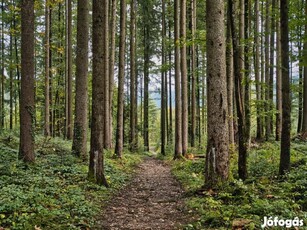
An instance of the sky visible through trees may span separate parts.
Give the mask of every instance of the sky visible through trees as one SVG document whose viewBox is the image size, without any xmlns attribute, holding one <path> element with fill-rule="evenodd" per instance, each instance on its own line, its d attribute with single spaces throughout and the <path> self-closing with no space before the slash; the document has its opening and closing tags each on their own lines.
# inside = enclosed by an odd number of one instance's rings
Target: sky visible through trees
<svg viewBox="0 0 307 230">
<path fill-rule="evenodd" d="M 292 166 L 299 163 L 305 166 L 306 154 L 299 157 L 293 153 L 303 152 L 297 145 L 307 145 L 307 0 L 153 0 L 110 0 L 104 1 L 92 0 L 0 0 L 0 134 L 10 142 L 13 135 L 19 141 L 15 148 L 18 159 L 26 165 L 37 164 L 40 160 L 40 147 L 37 140 L 44 139 L 44 144 L 60 139 L 69 142 L 70 153 L 83 164 L 87 165 L 86 176 L 88 182 L 109 187 L 110 168 L 106 162 L 111 158 L 122 162 L 130 154 L 157 154 L 163 158 L 178 161 L 201 161 L 201 191 L 218 191 L 235 180 L 247 184 L 256 177 L 255 167 L 263 167 L 256 153 L 270 151 L 274 154 L 261 160 L 274 160 L 275 165 L 271 172 L 282 181 L 295 170 Z M 300 210 L 305 210 L 306 203 L 300 204 Z"/>
</svg>

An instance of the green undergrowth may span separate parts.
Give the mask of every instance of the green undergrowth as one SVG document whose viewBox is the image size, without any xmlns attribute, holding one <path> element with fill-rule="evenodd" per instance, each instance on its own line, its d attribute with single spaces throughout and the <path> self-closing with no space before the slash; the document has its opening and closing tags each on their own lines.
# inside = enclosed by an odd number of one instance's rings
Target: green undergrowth
<svg viewBox="0 0 307 230">
<path fill-rule="evenodd" d="M 125 185 L 133 173 L 134 166 L 141 161 L 142 157 L 138 154 L 125 153 L 123 159 L 112 159 L 112 152 L 106 152 L 105 173 L 110 186 L 108 189 L 87 181 L 88 163 L 71 156 L 71 142 L 55 138 L 55 139 L 46 140 L 42 137 L 38 137 L 36 141 L 36 160 L 35 164 L 25 164 L 18 160 L 18 139 L 11 135 L 10 139 L 2 138 L 0 145 L 0 229 L 18 229 L 22 230 L 27 229 L 40 229 L 89 229 L 95 224 L 95 219 L 101 210 L 102 204 L 116 191 L 120 188 Z"/>
<path fill-rule="evenodd" d="M 279 151 L 279 144 L 275 142 L 259 144 L 253 147 L 250 152 L 248 160 L 249 174 L 249 178 L 244 182 L 238 179 L 237 172 L 236 163 L 237 155 L 231 156 L 231 174 L 229 183 L 219 190 L 214 191 L 210 190 L 204 191 L 200 189 L 204 184 L 204 177 L 203 175 L 205 162 L 204 159 L 177 161 L 172 162 L 172 171 L 182 184 L 186 191 L 186 195 L 188 207 L 199 215 L 198 221 L 188 224 L 185 229 L 232 229 L 233 220 L 246 220 L 250 222 L 245 229 L 261 229 L 264 216 L 271 217 L 278 217 L 284 219 L 293 219 L 297 217 L 304 220 L 304 226 L 298 229 L 307 229 L 307 143 L 301 142 L 292 143 L 292 153 L 291 160 L 292 164 L 291 171 L 283 178 L 278 177 Z M 284 229 L 280 227 L 271 229 Z"/>
</svg>

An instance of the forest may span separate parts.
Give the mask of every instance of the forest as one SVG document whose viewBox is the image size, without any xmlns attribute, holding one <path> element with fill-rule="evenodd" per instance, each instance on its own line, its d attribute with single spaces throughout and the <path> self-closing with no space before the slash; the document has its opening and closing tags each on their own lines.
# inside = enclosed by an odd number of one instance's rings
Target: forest
<svg viewBox="0 0 307 230">
<path fill-rule="evenodd" d="M 0 230 L 18 229 L 187 229 L 307 229 L 307 0 L 91 0 L 1 0 L 0 10 Z"/>
</svg>

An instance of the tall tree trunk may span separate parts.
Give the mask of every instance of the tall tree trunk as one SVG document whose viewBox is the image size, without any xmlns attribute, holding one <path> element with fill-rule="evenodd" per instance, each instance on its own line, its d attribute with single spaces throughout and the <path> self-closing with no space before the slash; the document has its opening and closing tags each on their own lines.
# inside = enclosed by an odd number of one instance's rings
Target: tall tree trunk
<svg viewBox="0 0 307 230">
<path fill-rule="evenodd" d="M 304 36 L 305 38 L 303 52 L 303 59 L 305 64 L 304 67 L 304 86 L 303 93 L 303 120 L 302 131 L 303 133 L 307 132 L 307 64 L 306 66 L 307 60 L 307 24 L 305 24 L 305 32 Z M 307 3 L 305 0 L 305 12 L 307 12 Z M 307 17 L 305 13 L 306 19 L 307 21 Z"/>
<path fill-rule="evenodd" d="M 265 136 L 267 141 L 271 135 L 272 131 L 271 130 L 271 122 L 270 117 L 271 119 L 270 111 L 271 107 L 270 96 L 270 44 L 270 32 L 269 34 L 270 28 L 270 12 L 271 0 L 267 0 L 269 1 L 266 1 L 266 6 L 265 33 L 265 82 L 265 99 L 266 103 L 265 110 L 266 111 L 265 122 L 265 124 L 266 129 Z"/>
<path fill-rule="evenodd" d="M 75 105 L 75 111 L 74 132 L 72 150 L 73 154 L 86 160 L 87 154 L 87 139 L 88 121 L 87 117 L 88 109 L 88 54 L 89 28 L 89 0 L 78 0 L 77 13 L 77 46 L 78 48 L 76 54 L 76 82 Z"/>
<path fill-rule="evenodd" d="M 281 86 L 282 81 L 281 74 L 282 74 L 281 63 L 281 52 L 280 35 L 281 37 L 280 30 L 280 22 L 278 18 L 276 21 L 276 35 L 277 33 L 276 42 L 276 89 L 276 112 L 277 110 L 276 117 L 276 141 L 280 141 L 281 131 L 282 111 L 282 84 Z"/>
<path fill-rule="evenodd" d="M 1 90 L 0 110 L 0 129 L 3 129 L 4 127 L 5 112 L 4 101 L 4 93 L 5 69 L 4 58 L 5 60 L 4 53 L 5 48 L 4 31 L 4 14 L 5 16 L 4 9 L 4 0 L 2 0 L 1 5 L 2 22 L 1 25 Z"/>
<path fill-rule="evenodd" d="M 206 56 L 204 50 L 202 53 L 203 62 L 202 75 L 202 127 L 203 125 L 202 132 L 203 136 L 205 135 L 206 131 L 206 126 L 207 128 L 206 121 L 206 112 L 205 105 L 206 97 L 206 93 L 205 93 L 207 89 L 206 86 Z"/>
<path fill-rule="evenodd" d="M 73 135 L 72 119 L 73 115 L 72 106 L 72 76 L 72 1 L 70 0 L 66 0 L 66 5 L 67 3 L 66 10 L 66 17 L 67 15 L 66 22 L 66 58 L 67 64 L 66 62 L 67 68 L 67 86 L 66 84 L 67 90 L 66 98 L 67 102 L 66 113 L 67 114 L 66 121 L 66 133 L 65 135 L 68 140 L 72 139 Z"/>
<path fill-rule="evenodd" d="M 235 144 L 234 135 L 234 123 L 233 104 L 233 93 L 234 95 L 233 89 L 234 85 L 233 66 L 233 55 L 232 38 L 230 21 L 230 17 L 232 16 L 229 10 L 227 12 L 227 24 L 226 53 L 226 64 L 227 84 L 227 92 L 228 104 L 229 124 L 229 142 L 232 146 L 233 145 Z"/>
<path fill-rule="evenodd" d="M 104 63 L 103 67 L 104 75 L 107 76 L 104 81 L 104 94 L 103 92 L 104 98 L 104 136 L 103 134 L 104 140 L 104 148 L 106 149 L 110 149 L 112 145 L 111 143 L 110 126 L 111 128 L 110 119 L 110 115 L 111 115 L 109 110 L 110 106 L 110 96 L 109 92 L 110 86 L 109 65 L 109 1 L 107 0 L 103 3 L 105 4 L 104 9 L 104 31 L 103 42 L 104 52 L 103 61 Z"/>
<path fill-rule="evenodd" d="M 233 4 L 231 0 L 228 1 L 230 11 L 232 15 L 231 20 L 231 26 L 234 54 L 234 66 L 235 86 L 235 90 L 236 108 L 238 119 L 238 125 L 239 147 L 238 172 L 240 179 L 245 180 L 247 177 L 247 147 L 246 130 L 245 111 L 244 106 L 245 106 L 243 98 L 242 85 L 241 86 L 242 80 L 242 74 L 240 66 L 240 50 L 239 46 L 238 35 L 235 24 L 234 19 L 235 14 Z"/>
<path fill-rule="evenodd" d="M 274 58 L 275 46 L 274 48 L 275 42 L 275 30 L 276 22 L 275 18 L 276 18 L 275 14 L 276 8 L 276 0 L 272 0 L 271 20 L 271 27 L 270 46 L 270 68 L 269 87 L 269 96 L 270 110 L 268 111 L 273 111 L 273 87 L 274 69 L 275 67 L 274 62 Z M 274 113 L 270 112 L 269 116 L 271 135 L 273 132 L 273 114 Z"/>
<path fill-rule="evenodd" d="M 178 159 L 182 157 L 182 113 L 181 88 L 180 67 L 180 39 L 179 35 L 180 25 L 179 20 L 180 22 L 180 0 L 174 0 L 174 35 L 175 57 L 175 148 L 174 159 Z"/>
<path fill-rule="evenodd" d="M 117 113 L 117 120 L 116 139 L 116 143 L 115 152 L 116 156 L 120 158 L 122 157 L 123 148 L 124 136 L 123 138 L 124 126 L 124 122 L 123 124 L 124 118 L 124 94 L 125 72 L 125 50 L 126 28 L 126 1 L 124 0 L 120 0 L 120 28 L 119 59 L 119 67 L 118 92 Z"/>
<path fill-rule="evenodd" d="M 169 121 L 168 138 L 168 142 L 169 146 L 172 142 L 173 140 L 173 118 L 172 99 L 172 67 L 171 69 L 172 63 L 172 54 L 171 43 L 168 48 L 169 48 L 168 59 L 169 68 L 168 75 L 168 83 L 169 91 L 168 89 L 169 95 Z M 171 40 L 172 38 L 172 34 L 171 19 L 169 19 L 168 26 L 168 39 Z M 171 7 L 170 5 L 169 7 Z"/>
<path fill-rule="evenodd" d="M 161 33 L 162 39 L 162 63 L 161 72 L 161 131 L 161 154 L 165 156 L 165 151 L 166 131 L 166 115 L 167 111 L 166 106 L 166 89 L 165 85 L 166 75 L 165 66 L 166 62 L 165 53 L 165 44 L 166 36 L 165 9 L 165 2 L 166 1 L 162 0 L 162 29 Z"/>
<path fill-rule="evenodd" d="M 144 42 L 144 125 L 143 129 L 144 133 L 144 149 L 145 151 L 149 151 L 149 74 L 150 54 L 150 46 L 149 42 L 150 38 L 149 28 L 150 26 L 148 20 L 147 14 L 149 14 L 149 6 L 146 4 L 144 4 L 144 11 L 143 11 L 145 18 L 144 31 L 144 38 L 143 36 Z"/>
<path fill-rule="evenodd" d="M 130 96 L 131 100 L 130 105 L 130 151 L 135 152 L 137 149 L 137 93 L 136 80 L 137 82 L 136 69 L 136 17 L 135 13 L 136 9 L 136 0 L 132 0 L 130 6 L 131 4 L 130 19 Z"/>
<path fill-rule="evenodd" d="M 54 76 L 51 70 L 49 73 L 49 102 L 50 110 L 49 114 L 50 120 L 50 135 L 53 136 L 54 136 L 55 125 L 54 124 L 55 121 L 54 116 L 54 111 L 53 94 L 54 94 L 53 89 L 53 78 Z M 51 46 L 53 38 L 52 23 L 52 12 L 53 10 L 50 6 L 50 12 L 49 17 L 50 15 L 49 21 L 50 25 L 49 26 L 50 29 L 49 40 L 50 47 L 49 52 L 49 68 L 52 67 L 53 61 L 53 55 Z"/>
<path fill-rule="evenodd" d="M 20 140 L 19 157 L 25 162 L 34 162 L 35 158 L 34 153 L 34 134 L 35 136 L 34 127 L 35 112 L 34 89 L 34 24 L 34 0 L 23 0 L 21 7 L 21 77 L 21 87 L 20 110 Z"/>
<path fill-rule="evenodd" d="M 181 84 L 182 104 L 182 153 L 184 156 L 187 152 L 188 144 L 188 95 L 187 74 L 187 68 L 186 47 L 186 0 L 181 0 L 180 11 L 180 37 L 181 41 L 180 56 L 181 64 L 180 62 L 181 70 Z"/>
<path fill-rule="evenodd" d="M 254 44 L 254 50 L 255 54 L 254 61 L 255 72 L 256 96 L 256 110 L 257 116 L 256 121 L 257 119 L 257 126 L 256 137 L 259 141 L 263 138 L 262 135 L 262 131 L 261 112 L 261 90 L 260 85 L 261 85 L 259 69 L 260 69 L 260 58 L 259 49 L 261 46 L 259 36 L 259 22 L 260 24 L 259 17 L 259 0 L 255 0 L 255 25 Z"/>
<path fill-rule="evenodd" d="M 226 42 L 224 30 L 224 1 L 220 0 L 207 0 L 206 5 L 207 12 L 206 16 L 207 28 L 207 72 L 208 76 L 207 80 L 208 92 L 208 139 L 206 159 L 205 180 L 206 186 L 210 188 L 218 185 L 228 179 L 229 169 L 229 150 L 228 117 L 226 75 Z"/>
<path fill-rule="evenodd" d="M 110 23 L 110 52 L 109 73 L 109 110 L 110 116 L 109 114 L 110 124 L 110 128 L 109 126 L 110 135 L 109 133 L 111 148 L 113 144 L 113 103 L 114 73 L 115 60 L 116 44 L 116 23 L 117 19 L 116 15 L 117 9 L 117 0 L 111 0 L 110 3 L 111 10 Z"/>
<path fill-rule="evenodd" d="M 46 0 L 45 3 L 45 111 L 44 118 L 45 122 L 44 127 L 44 135 L 48 137 L 49 135 L 50 137 L 50 108 L 49 104 L 50 100 L 50 94 L 49 89 L 50 87 L 49 82 L 50 84 L 50 79 L 49 75 L 50 71 L 49 65 L 50 61 L 50 23 L 49 18 L 50 20 L 50 4 L 48 0 Z"/>
<path fill-rule="evenodd" d="M 98 0 L 93 0 L 93 5 L 92 3 L 93 11 L 92 15 L 93 19 L 93 28 L 92 32 L 93 44 L 92 50 L 93 54 L 93 68 L 92 91 L 92 111 L 91 132 L 90 155 L 89 167 L 89 171 L 88 175 L 90 180 L 95 180 L 97 184 L 108 186 L 108 184 L 104 174 L 104 151 L 103 147 L 104 137 L 103 138 L 104 132 L 104 121 L 105 117 L 103 100 L 104 99 L 103 95 L 104 87 L 103 83 L 109 76 L 104 74 L 104 64 L 105 50 L 104 41 L 106 34 L 102 31 L 105 31 L 105 7 L 106 3 L 104 0 L 103 4 Z"/>
<path fill-rule="evenodd" d="M 302 128 L 303 116 L 303 70 L 302 49 L 302 45 L 300 40 L 298 43 L 298 56 L 300 57 L 299 62 L 299 88 L 298 107 L 298 115 L 297 132 L 298 134 L 301 133 Z M 277 31 L 277 36 L 280 36 L 280 33 L 279 35 Z M 300 33 L 300 37 L 302 36 Z M 279 49 L 279 53 L 280 55 L 280 51 Z M 301 29 L 300 32 L 301 34 Z M 277 120 L 275 121 L 277 122 Z M 275 124 L 277 125 L 277 123 Z M 278 58 L 277 59 L 278 61 Z M 278 68 L 278 65 L 277 66 Z M 277 127 L 276 128 L 277 130 Z"/>
<path fill-rule="evenodd" d="M 244 0 L 244 44 L 245 42 L 244 51 L 244 73 L 245 81 L 244 97 L 245 121 L 245 133 L 244 133 L 246 140 L 246 144 L 247 150 L 249 147 L 250 138 L 251 120 L 250 97 L 250 60 L 249 56 L 250 50 L 250 43 L 248 39 L 249 39 L 250 35 L 250 14 L 249 16 L 250 11 L 249 6 L 250 8 L 250 1 L 248 0 Z"/>
<path fill-rule="evenodd" d="M 280 19 L 281 27 L 280 31 L 281 35 L 281 54 L 282 76 L 282 123 L 281 144 L 280 161 L 279 172 L 281 176 L 290 169 L 290 143 L 291 121 L 291 109 L 290 90 L 289 67 L 289 33 L 288 22 L 289 18 L 288 15 L 289 7 L 288 0 L 280 0 Z"/>
<path fill-rule="evenodd" d="M 196 131 L 196 127 L 197 121 L 196 123 L 197 117 L 197 113 L 196 115 L 197 110 L 196 93 L 197 84 L 196 67 L 196 53 L 195 42 L 196 22 L 196 0 L 191 0 L 191 32 L 192 36 L 191 55 L 191 81 L 192 85 L 191 96 L 191 147 L 195 147 Z"/>
<path fill-rule="evenodd" d="M 14 90 L 13 86 L 14 81 L 13 70 L 13 56 L 14 58 L 13 51 L 13 24 L 11 20 L 10 25 L 10 31 L 9 35 L 10 37 L 9 48 L 10 56 L 9 71 L 9 75 L 10 79 L 9 84 L 10 84 L 9 89 L 10 99 L 9 106 L 10 110 L 9 117 L 9 127 L 11 131 L 13 128 L 13 110 Z"/>
<path fill-rule="evenodd" d="M 265 115 L 263 115 L 265 112 L 266 103 L 265 102 L 265 86 L 264 88 L 265 80 L 265 34 L 264 35 L 265 27 L 265 20 L 264 13 L 261 13 L 261 34 L 260 49 L 261 53 L 260 60 L 261 63 L 260 68 L 261 71 L 260 76 L 260 90 L 261 94 L 260 101 L 259 106 L 260 104 L 260 109 L 261 113 L 260 118 L 261 125 L 260 127 L 261 137 L 263 137 L 265 136 L 264 132 L 265 126 Z M 259 12 L 264 12 L 264 3 L 262 0 L 261 7 L 261 11 Z"/>
</svg>

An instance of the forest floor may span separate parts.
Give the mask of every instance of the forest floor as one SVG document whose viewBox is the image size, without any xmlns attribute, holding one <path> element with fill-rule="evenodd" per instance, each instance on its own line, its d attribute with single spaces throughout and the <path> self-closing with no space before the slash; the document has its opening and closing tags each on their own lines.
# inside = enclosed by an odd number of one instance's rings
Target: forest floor
<svg viewBox="0 0 307 230">
<path fill-rule="evenodd" d="M 184 224 L 190 223 L 193 218 L 185 206 L 183 197 L 184 195 L 184 191 L 179 183 L 171 173 L 170 166 L 164 163 L 164 162 L 153 157 L 147 157 L 138 167 L 136 173 L 130 183 L 120 191 L 107 203 L 103 209 L 104 210 L 97 224 L 96 229 L 135 229 L 133 230 L 142 229 L 142 230 L 149 229 L 182 229 Z"/>
</svg>

